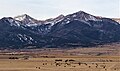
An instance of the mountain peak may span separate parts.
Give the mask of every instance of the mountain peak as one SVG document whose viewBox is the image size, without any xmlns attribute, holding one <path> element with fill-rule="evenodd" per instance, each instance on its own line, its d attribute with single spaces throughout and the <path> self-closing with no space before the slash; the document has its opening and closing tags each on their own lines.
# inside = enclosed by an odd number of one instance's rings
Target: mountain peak
<svg viewBox="0 0 120 71">
<path fill-rule="evenodd" d="M 25 16 L 26 17 L 30 15 L 27 14 L 23 14 L 18 16 Z"/>
<path fill-rule="evenodd" d="M 21 14 L 23 15 L 19 15 L 13 18 L 20 21 L 22 21 L 26 19 L 33 19 L 33 18 L 26 14 Z"/>
<path fill-rule="evenodd" d="M 21 17 L 27 18 L 31 18 L 28 14 L 25 14 L 21 15 Z"/>
<path fill-rule="evenodd" d="M 75 13 L 87 13 L 81 10 Z"/>
<path fill-rule="evenodd" d="M 73 13 L 74 14 L 81 15 L 82 14 L 87 15 L 91 15 L 85 12 L 80 10 L 80 11 Z"/>
<path fill-rule="evenodd" d="M 23 15 L 19 15 L 15 17 L 14 18 L 14 19 L 22 22 L 23 23 L 28 24 L 32 24 L 36 22 L 37 22 L 37 20 L 33 18 L 26 14 L 21 14 Z"/>
<path fill-rule="evenodd" d="M 98 20 L 98 18 L 94 16 L 83 11 L 78 11 L 78 12 L 71 14 L 67 15 L 67 17 L 72 18 L 74 20 L 80 20 L 85 21 L 94 20 L 94 21 Z"/>
</svg>

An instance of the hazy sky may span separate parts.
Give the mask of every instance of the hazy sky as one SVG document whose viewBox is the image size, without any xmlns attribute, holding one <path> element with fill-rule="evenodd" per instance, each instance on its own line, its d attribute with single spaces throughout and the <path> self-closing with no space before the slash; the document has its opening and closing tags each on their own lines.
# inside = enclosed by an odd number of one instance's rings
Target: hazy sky
<svg viewBox="0 0 120 71">
<path fill-rule="evenodd" d="M 5 17 L 11 16 L 13 17 L 18 15 L 25 14 L 25 13 L 35 18 L 40 19 L 46 19 L 51 17 L 55 17 L 61 14 L 67 15 L 68 14 L 76 12 L 81 10 L 94 15 L 109 17 L 120 17 L 120 0 L 0 0 L 0 18 Z"/>
</svg>

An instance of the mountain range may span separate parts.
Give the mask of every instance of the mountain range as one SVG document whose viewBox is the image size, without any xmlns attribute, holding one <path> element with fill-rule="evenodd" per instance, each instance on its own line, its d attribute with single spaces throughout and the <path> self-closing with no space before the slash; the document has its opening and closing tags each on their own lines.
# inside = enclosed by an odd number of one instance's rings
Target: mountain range
<svg viewBox="0 0 120 71">
<path fill-rule="evenodd" d="M 26 14 L 20 15 L 13 18 L 11 17 L 5 17 L 1 19 L 0 20 L 0 48 L 39 48 L 49 47 L 52 48 L 60 48 L 79 47 L 86 47 L 99 45 L 108 43 L 119 42 L 120 40 L 120 19 L 112 18 L 108 18 L 96 16 L 94 16 L 83 11 L 80 11 L 75 13 L 66 15 L 67 16 L 61 15 L 60 15 L 57 17 L 44 20 L 38 20 L 33 18 Z"/>
</svg>

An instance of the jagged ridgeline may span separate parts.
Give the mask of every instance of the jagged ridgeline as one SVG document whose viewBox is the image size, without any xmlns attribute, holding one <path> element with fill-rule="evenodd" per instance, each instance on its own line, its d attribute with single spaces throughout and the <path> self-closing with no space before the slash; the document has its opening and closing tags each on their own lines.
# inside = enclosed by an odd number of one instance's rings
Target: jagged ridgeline
<svg viewBox="0 0 120 71">
<path fill-rule="evenodd" d="M 10 17 L 5 17 L 1 19 L 0 20 L 0 48 L 25 48 L 31 46 L 32 46 L 32 48 L 52 47 L 61 48 L 77 47 L 79 46 L 83 47 L 87 46 L 97 46 L 95 45 L 110 43 L 115 42 L 119 42 L 120 40 L 120 24 L 117 22 L 109 18 L 105 18 L 91 15 L 82 11 L 80 11 L 78 12 L 64 16 L 65 15 L 61 15 L 55 18 L 51 18 L 46 20 L 38 20 L 33 18 L 26 14 L 15 17 L 14 18 Z"/>
</svg>

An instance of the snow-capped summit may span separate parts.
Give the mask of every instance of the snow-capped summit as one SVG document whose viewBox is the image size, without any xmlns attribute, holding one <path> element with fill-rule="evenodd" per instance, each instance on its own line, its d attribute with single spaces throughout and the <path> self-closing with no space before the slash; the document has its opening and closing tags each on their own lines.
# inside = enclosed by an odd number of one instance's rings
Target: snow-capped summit
<svg viewBox="0 0 120 71">
<path fill-rule="evenodd" d="M 70 22 L 75 20 L 83 22 L 89 25 L 90 27 L 90 23 L 88 21 L 92 20 L 93 21 L 101 21 L 101 18 L 94 16 L 83 11 L 78 11 L 78 12 L 71 14 L 67 14 L 69 15 L 65 16 L 61 23 L 62 25 L 70 23 Z"/>
<path fill-rule="evenodd" d="M 32 18 L 30 16 L 26 14 L 21 14 L 23 15 L 19 15 L 14 17 L 16 20 L 20 20 L 21 21 L 27 18 Z"/>
<path fill-rule="evenodd" d="M 22 21 L 26 19 L 27 18 L 31 18 L 29 15 L 25 14 L 21 15 L 19 15 L 15 17 L 13 17 L 17 20 Z"/>
<path fill-rule="evenodd" d="M 14 17 L 14 19 L 20 21 L 25 24 L 34 24 L 39 21 L 35 19 L 26 14 L 22 14 L 24 15 L 21 15 Z"/>
<path fill-rule="evenodd" d="M 98 18 L 94 16 L 83 11 L 78 11 L 78 12 L 68 15 L 67 14 L 67 18 L 69 18 L 73 20 L 78 20 L 87 21 L 91 20 L 98 21 Z"/>
<path fill-rule="evenodd" d="M 59 16 L 55 18 L 51 18 L 44 20 L 38 20 L 33 18 L 26 14 L 22 14 L 24 15 L 21 15 L 14 17 L 14 19 L 22 22 L 22 24 L 24 24 L 30 26 L 38 25 L 45 24 L 49 24 L 53 25 L 58 22 L 62 20 L 63 20 L 64 16 L 65 15 L 59 15 Z"/>
</svg>

